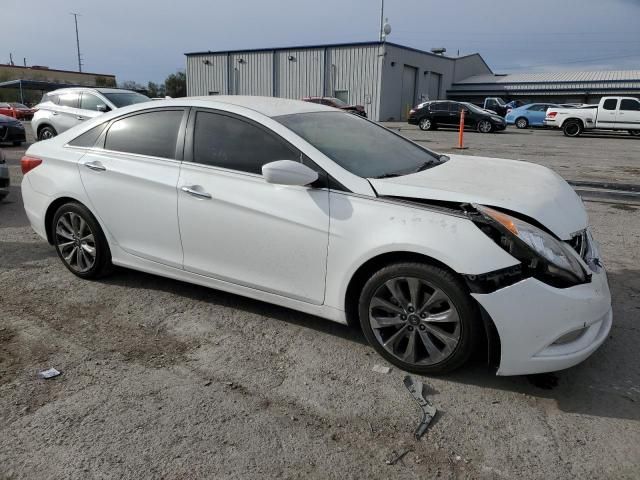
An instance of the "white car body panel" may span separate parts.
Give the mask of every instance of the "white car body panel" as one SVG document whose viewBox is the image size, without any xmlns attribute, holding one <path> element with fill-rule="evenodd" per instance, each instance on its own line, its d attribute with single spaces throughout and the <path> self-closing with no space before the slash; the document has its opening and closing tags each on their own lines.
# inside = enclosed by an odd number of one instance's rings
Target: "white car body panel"
<svg viewBox="0 0 640 480">
<path fill-rule="evenodd" d="M 518 265 L 518 261 L 497 245 L 465 216 L 419 203 L 423 200 L 481 203 L 506 209 L 532 217 L 563 239 L 587 226 L 587 217 L 579 198 L 557 175 L 542 167 L 519 162 L 451 155 L 449 162 L 413 175 L 369 181 L 349 173 L 268 115 L 328 110 L 324 105 L 250 97 L 208 99 L 178 99 L 131 106 L 107 113 L 53 139 L 33 144 L 26 154 L 43 159 L 43 163 L 25 175 L 21 186 L 26 212 L 34 230 L 46 239 L 45 217 L 53 202 L 63 197 L 77 200 L 91 210 L 104 230 L 115 264 L 277 304 L 342 323 L 347 321 L 345 310 L 348 283 L 361 266 L 380 255 L 406 252 L 430 257 L 462 275 L 479 275 Z M 126 113 L 167 106 L 214 108 L 246 116 L 281 135 L 351 191 L 268 184 L 262 176 L 184 162 L 103 151 L 96 148 L 71 147 L 66 143 L 99 123 Z M 611 304 L 605 272 L 592 273 L 592 282 L 569 288 L 555 288 L 530 278 L 486 294 L 472 294 L 494 321 L 503 348 L 498 375 L 541 372 L 566 368 L 586 358 L 602 343 L 611 324 Z M 579 339 L 560 346 L 552 344 L 568 331 L 588 327 Z M 180 190 L 187 185 L 212 195 L 210 199 L 198 198 Z M 83 164 L 97 161 L 107 168 L 104 172 L 91 170 Z"/>
<path fill-rule="evenodd" d="M 442 165 L 415 174 L 383 179 L 369 179 L 379 195 L 474 203 L 503 208 L 526 215 L 540 222 L 561 238 L 567 240 L 574 233 L 587 227 L 587 216 L 581 200 L 572 188 L 558 175 L 548 168 L 528 162 L 458 155 L 449 155 L 450 160 Z"/>
</svg>

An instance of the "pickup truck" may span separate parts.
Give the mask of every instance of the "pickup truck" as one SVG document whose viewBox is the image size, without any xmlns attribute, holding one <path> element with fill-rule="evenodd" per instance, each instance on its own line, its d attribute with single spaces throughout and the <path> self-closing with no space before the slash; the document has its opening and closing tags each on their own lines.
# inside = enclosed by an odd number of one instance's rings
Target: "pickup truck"
<svg viewBox="0 0 640 480">
<path fill-rule="evenodd" d="M 565 136 L 576 137 L 586 131 L 599 130 L 628 131 L 631 135 L 640 136 L 640 102 L 637 98 L 629 97 L 603 97 L 598 105 L 587 105 L 576 108 L 562 108 L 552 107 L 547 110 L 544 125 L 551 127 L 561 128 Z"/>
</svg>

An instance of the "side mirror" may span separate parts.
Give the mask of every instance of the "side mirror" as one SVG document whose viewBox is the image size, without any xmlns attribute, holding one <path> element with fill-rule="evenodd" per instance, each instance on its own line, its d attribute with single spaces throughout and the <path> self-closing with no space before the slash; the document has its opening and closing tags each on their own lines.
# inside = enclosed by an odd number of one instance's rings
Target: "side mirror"
<svg viewBox="0 0 640 480">
<path fill-rule="evenodd" d="M 110 110 L 108 106 L 104 104 L 100 104 L 96 107 L 98 111 L 105 113 L 109 111 Z"/>
<path fill-rule="evenodd" d="M 301 163 L 290 160 L 281 160 L 268 163 L 262 166 L 262 173 L 265 179 L 268 183 L 284 185 L 294 185 L 301 186 L 308 185 L 314 182 L 318 179 L 318 173 L 310 168 Z"/>
</svg>

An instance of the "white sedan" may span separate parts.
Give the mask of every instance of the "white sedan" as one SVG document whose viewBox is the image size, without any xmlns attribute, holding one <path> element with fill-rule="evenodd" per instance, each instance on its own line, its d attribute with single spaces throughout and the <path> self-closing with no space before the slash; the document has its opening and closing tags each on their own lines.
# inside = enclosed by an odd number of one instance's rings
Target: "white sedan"
<svg viewBox="0 0 640 480">
<path fill-rule="evenodd" d="M 547 168 L 524 162 L 455 155 L 438 155 L 368 120 L 317 104 L 275 98 L 218 96 L 157 101 L 118 109 L 30 147 L 22 161 L 24 206 L 34 231 L 54 245 L 63 264 L 81 278 L 97 278 L 117 265 L 256 298 L 343 323 L 359 324 L 371 345 L 387 360 L 405 370 L 423 374 L 446 373 L 462 365 L 479 344 L 497 349 L 498 375 L 530 374 L 567 368 L 584 360 L 605 341 L 613 320 L 607 278 L 580 199 L 564 180 Z"/>
</svg>

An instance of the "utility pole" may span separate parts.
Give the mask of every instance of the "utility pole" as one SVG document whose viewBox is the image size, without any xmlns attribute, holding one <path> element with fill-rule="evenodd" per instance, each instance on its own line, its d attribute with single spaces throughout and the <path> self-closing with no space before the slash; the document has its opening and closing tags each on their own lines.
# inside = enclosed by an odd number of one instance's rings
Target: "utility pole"
<svg viewBox="0 0 640 480">
<path fill-rule="evenodd" d="M 379 36 L 380 43 L 381 42 L 383 41 L 384 34 L 383 30 L 384 20 L 384 0 L 381 0 L 380 25 Z"/>
<path fill-rule="evenodd" d="M 80 72 L 82 72 L 82 63 L 81 58 L 80 47 L 78 29 L 78 25 L 77 18 L 79 14 L 77 13 L 69 13 L 74 16 L 75 24 L 76 41 L 77 45 L 78 70 Z"/>
</svg>

